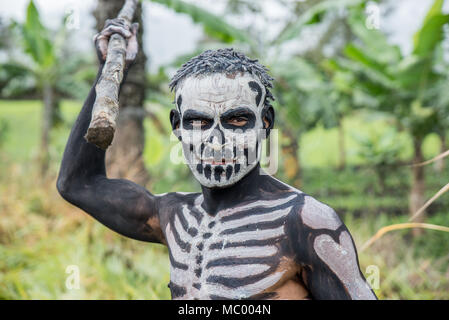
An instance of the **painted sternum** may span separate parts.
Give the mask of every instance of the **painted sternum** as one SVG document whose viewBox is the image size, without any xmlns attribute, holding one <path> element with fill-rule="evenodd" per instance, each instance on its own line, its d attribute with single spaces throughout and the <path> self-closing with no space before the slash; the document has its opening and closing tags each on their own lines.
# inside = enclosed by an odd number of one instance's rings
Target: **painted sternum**
<svg viewBox="0 0 449 320">
<path fill-rule="evenodd" d="M 248 298 L 260 293 L 276 284 L 285 273 L 285 269 L 281 266 L 282 256 L 280 243 L 285 239 L 285 224 L 287 217 L 294 209 L 297 195 L 293 193 L 289 193 L 275 200 L 261 200 L 219 211 L 215 216 L 209 215 L 202 207 L 203 195 L 197 197 L 193 206 L 186 205 L 170 219 L 165 231 L 169 248 L 171 269 L 170 274 L 170 288 L 174 299 L 237 299 Z"/>
</svg>

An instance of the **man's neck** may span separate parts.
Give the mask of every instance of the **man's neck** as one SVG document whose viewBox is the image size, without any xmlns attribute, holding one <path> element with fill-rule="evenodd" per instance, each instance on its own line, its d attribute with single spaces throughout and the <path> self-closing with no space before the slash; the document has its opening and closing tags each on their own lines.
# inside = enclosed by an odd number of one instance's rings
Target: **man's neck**
<svg viewBox="0 0 449 320">
<path fill-rule="evenodd" d="M 270 177 L 261 173 L 260 163 L 258 163 L 249 173 L 240 180 L 231 186 L 224 188 L 209 188 L 201 185 L 204 200 L 202 205 L 204 210 L 211 215 L 215 215 L 220 210 L 234 206 L 243 201 L 257 198 L 260 193 L 260 189 L 262 189 L 264 184 Z"/>
</svg>

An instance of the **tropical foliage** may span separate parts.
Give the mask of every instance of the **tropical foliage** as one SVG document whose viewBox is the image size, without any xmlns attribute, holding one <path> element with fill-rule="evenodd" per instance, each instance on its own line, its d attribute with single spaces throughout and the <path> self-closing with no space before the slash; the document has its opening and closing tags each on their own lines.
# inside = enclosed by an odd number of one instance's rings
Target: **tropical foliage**
<svg viewBox="0 0 449 320">
<path fill-rule="evenodd" d="M 9 98 L 29 95 L 38 97 L 43 100 L 44 110 L 42 116 L 41 149 L 40 160 L 43 174 L 48 169 L 49 156 L 49 137 L 51 128 L 62 121 L 61 115 L 59 111 L 59 100 L 63 97 L 69 97 L 82 98 L 87 92 L 89 88 L 86 80 L 90 78 L 93 72 L 89 70 L 92 66 L 81 56 L 77 56 L 71 52 L 67 46 L 67 40 L 68 34 L 63 21 L 59 30 L 54 33 L 43 25 L 37 9 L 33 1 L 30 1 L 27 9 L 26 18 L 23 23 L 13 22 L 8 29 L 17 37 L 12 45 L 15 51 L 9 52 L 10 60 L 0 65 L 1 71 L 0 76 L 6 85 L 2 88 L 1 95 Z"/>
<path fill-rule="evenodd" d="M 274 78 L 276 125 L 280 133 L 280 166 L 276 176 L 333 207 L 348 227 L 359 250 L 362 273 L 375 264 L 380 270 L 380 287 L 375 291 L 381 299 L 447 299 L 449 290 L 448 219 L 449 201 L 445 192 L 449 190 L 447 161 L 449 114 L 449 69 L 447 52 L 449 15 L 444 12 L 444 0 L 432 0 L 413 38 L 409 39 L 412 47 L 409 53 L 398 47 L 382 29 L 367 26 L 367 9 L 373 5 L 399 10 L 405 5 L 396 1 L 326 0 L 289 1 L 273 0 L 285 13 L 282 19 L 270 20 L 263 1 L 237 0 L 220 0 L 223 10 L 211 12 L 199 2 L 187 0 L 145 0 L 143 5 L 162 6 L 178 15 L 186 16 L 203 29 L 203 36 L 194 49 L 146 75 L 145 132 L 146 147 L 142 155 L 150 177 L 147 188 L 155 193 L 199 190 L 186 166 L 170 162 L 170 153 L 176 151 L 177 140 L 172 138 L 168 116 L 174 98 L 167 85 L 172 72 L 190 58 L 207 49 L 231 46 L 266 64 Z M 167 250 L 163 247 L 139 243 L 118 236 L 67 204 L 56 193 L 54 180 L 68 134 L 96 71 L 93 52 L 77 54 L 63 22 L 56 32 L 45 26 L 34 3 L 30 0 L 24 22 L 9 23 L 0 19 L 0 49 L 6 58 L 0 66 L 0 98 L 21 100 L 0 100 L 0 255 L 0 298 L 95 298 L 154 299 L 169 298 Z M 82 274 L 80 291 L 70 291 L 64 286 L 66 265 L 79 265 Z M 34 164 L 35 155 L 46 148 L 50 148 L 44 178 Z M 423 231 L 412 236 L 408 229 L 419 226 Z M 56 109 L 65 121 L 56 127 Z M 254 23 L 248 16 L 260 19 L 263 23 Z M 40 99 L 42 103 L 25 99 Z"/>
</svg>

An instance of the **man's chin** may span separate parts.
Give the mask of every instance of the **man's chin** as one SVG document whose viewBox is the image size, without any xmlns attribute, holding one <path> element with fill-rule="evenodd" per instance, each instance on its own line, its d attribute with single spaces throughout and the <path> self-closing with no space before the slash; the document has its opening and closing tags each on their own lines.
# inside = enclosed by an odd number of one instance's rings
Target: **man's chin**
<svg viewBox="0 0 449 320">
<path fill-rule="evenodd" d="M 219 164 L 215 165 L 210 164 L 206 170 L 206 166 L 199 170 L 198 169 L 197 165 L 193 166 L 189 166 L 196 180 L 204 187 L 212 189 L 225 189 L 234 185 L 247 175 L 257 164 L 248 166 L 243 166 L 239 164 L 234 164 L 229 164 L 223 165 Z M 222 172 L 220 175 L 220 180 L 218 181 L 214 174 L 217 168 Z M 232 168 L 232 173 L 228 178 L 226 175 L 226 170 L 229 166 Z M 239 170 L 235 174 L 236 168 L 237 165 Z"/>
<path fill-rule="evenodd" d="M 212 189 L 225 189 L 232 186 L 240 181 L 243 177 L 244 176 L 236 176 L 232 177 L 228 180 L 219 182 L 210 180 L 204 177 L 204 176 L 200 177 L 198 176 L 199 174 L 198 175 L 194 175 L 196 180 L 204 187 L 206 187 Z"/>
</svg>

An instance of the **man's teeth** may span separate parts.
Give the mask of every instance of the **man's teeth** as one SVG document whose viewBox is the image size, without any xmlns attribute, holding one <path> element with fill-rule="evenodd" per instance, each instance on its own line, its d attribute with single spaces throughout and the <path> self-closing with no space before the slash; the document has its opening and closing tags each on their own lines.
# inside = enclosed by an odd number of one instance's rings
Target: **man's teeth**
<svg viewBox="0 0 449 320">
<path fill-rule="evenodd" d="M 195 158 L 203 164 L 217 165 L 234 164 L 237 162 L 237 158 L 228 159 L 222 158 L 221 161 L 218 161 L 213 158 L 200 158 L 200 156 L 195 153 Z"/>
<path fill-rule="evenodd" d="M 235 163 L 236 161 L 236 159 L 232 159 L 226 160 L 228 159 L 222 159 L 221 161 L 217 161 L 214 159 L 203 159 L 202 162 L 208 164 L 217 165 L 221 165 Z"/>
</svg>

